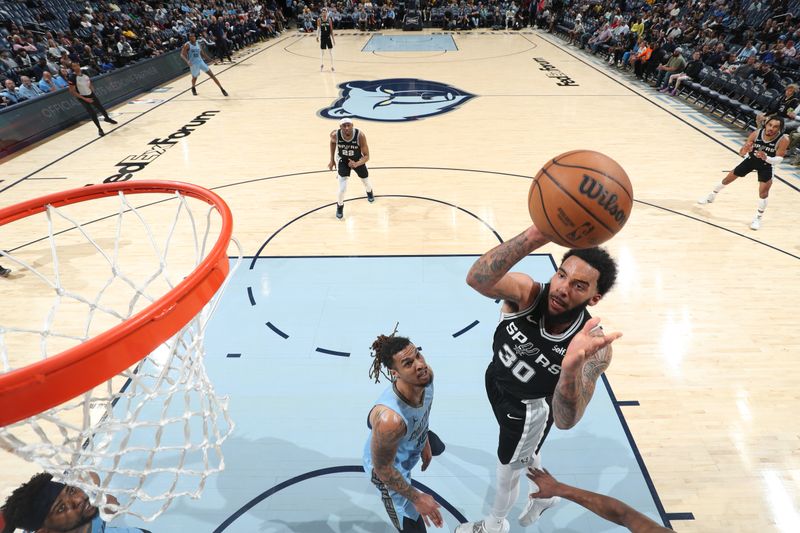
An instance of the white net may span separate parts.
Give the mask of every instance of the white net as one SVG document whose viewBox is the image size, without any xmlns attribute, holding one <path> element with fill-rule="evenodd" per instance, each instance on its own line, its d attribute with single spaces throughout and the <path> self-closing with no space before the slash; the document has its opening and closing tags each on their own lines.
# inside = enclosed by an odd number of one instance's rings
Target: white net
<svg viewBox="0 0 800 533">
<path fill-rule="evenodd" d="M 119 504 L 99 506 L 105 520 L 124 513 L 149 521 L 160 515 L 177 496 L 199 497 L 209 476 L 224 468 L 221 446 L 234 427 L 227 410 L 227 398 L 218 397 L 204 367 L 206 326 L 230 276 L 206 306 L 176 334 L 149 354 L 135 354 L 140 362 L 80 396 L 23 421 L 0 428 L 0 447 L 37 464 L 57 479 L 86 491 L 95 506 L 111 494 Z M 25 294 L 26 306 L 0 315 L 0 370 L 5 373 L 55 355 L 130 318 L 181 282 L 204 259 L 223 221 L 215 207 L 178 193 L 127 197 L 121 193 L 113 197 L 56 208 L 49 206 L 44 213 L 1 227 L 15 231 L 1 236 L 6 247 L 16 239 L 14 252 L 0 252 L 2 265 L 15 271 L 8 281 L 17 294 Z M 44 235 L 48 237 L 20 244 L 21 235 Z M 135 208 L 132 198 L 148 200 Z M 99 475 L 99 485 L 92 481 L 92 473 Z M 241 252 L 231 271 L 239 267 Z"/>
</svg>

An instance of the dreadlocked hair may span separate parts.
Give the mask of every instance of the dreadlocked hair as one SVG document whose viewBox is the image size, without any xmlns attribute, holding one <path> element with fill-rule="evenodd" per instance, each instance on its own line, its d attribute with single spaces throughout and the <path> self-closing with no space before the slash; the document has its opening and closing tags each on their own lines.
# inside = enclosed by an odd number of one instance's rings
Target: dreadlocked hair
<svg viewBox="0 0 800 533">
<path fill-rule="evenodd" d="M 375 384 L 379 382 L 381 374 L 391 381 L 391 376 L 382 368 L 391 369 L 393 365 L 393 356 L 400 351 L 407 347 L 411 342 L 409 338 L 395 335 L 397 331 L 397 325 L 391 335 L 379 335 L 376 340 L 372 343 L 371 350 L 372 361 L 369 372 L 369 377 L 374 379 Z"/>
<path fill-rule="evenodd" d="M 0 510 L 2 513 L 5 525 L 1 533 L 12 533 L 16 530 L 18 522 L 25 521 L 26 517 L 30 516 L 32 506 L 43 487 L 51 481 L 53 475 L 46 473 L 40 473 L 33 476 L 30 480 L 14 490 Z"/>
</svg>

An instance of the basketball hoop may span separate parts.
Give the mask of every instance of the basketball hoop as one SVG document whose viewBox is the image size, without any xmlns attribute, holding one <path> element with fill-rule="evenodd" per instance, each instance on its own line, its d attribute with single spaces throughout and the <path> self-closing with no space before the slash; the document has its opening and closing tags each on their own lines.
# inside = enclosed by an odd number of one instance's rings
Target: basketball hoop
<svg viewBox="0 0 800 533">
<path fill-rule="evenodd" d="M 150 521 L 162 513 L 176 496 L 199 497 L 208 476 L 225 468 L 220 446 L 234 428 L 227 411 L 227 399 L 216 395 L 203 366 L 205 330 L 231 272 L 227 249 L 232 239 L 232 211 L 218 195 L 194 184 L 160 181 L 140 181 L 97 185 L 56 193 L 0 209 L 0 227 L 19 221 L 27 231 L 34 221 L 45 215 L 53 275 L 48 276 L 40 265 L 24 258 L 25 245 L 13 253 L 1 252 L 20 271 L 33 274 L 28 281 L 41 282 L 54 293 L 42 329 L 6 325 L 7 317 L 0 316 L 0 447 L 37 464 L 63 482 L 84 489 L 95 506 L 108 494 L 118 499 L 119 505 L 99 505 L 104 519 L 126 513 Z M 111 277 L 104 282 L 93 274 L 84 285 L 98 285 L 88 295 L 67 287 L 69 278 L 58 269 L 67 249 L 90 250 L 93 254 L 73 253 L 65 264 L 92 259 Z M 116 213 L 88 220 L 89 200 L 114 204 Z M 114 235 L 102 240 L 93 234 L 100 222 L 115 219 Z M 154 201 L 134 207 L 129 196 L 151 194 Z M 122 259 L 127 249 L 136 248 L 135 265 L 125 265 Z M 40 348 L 40 358 L 32 363 L 30 353 L 31 338 Z M 191 208 L 197 203 L 207 210 L 202 220 L 196 220 Z M 220 232 L 216 243 L 205 253 L 211 230 Z M 62 322 L 82 322 L 77 332 L 64 330 Z M 55 341 L 75 345 L 48 353 Z M 99 486 L 88 479 L 90 471 L 102 478 Z M 167 212 L 162 218 L 148 219 L 155 212 Z M 75 309 L 85 308 L 86 316 L 75 316 Z M 81 243 L 61 246 L 62 238 Z M 152 252 L 153 266 L 142 263 Z M 68 308 L 68 318 L 58 314 Z"/>
</svg>

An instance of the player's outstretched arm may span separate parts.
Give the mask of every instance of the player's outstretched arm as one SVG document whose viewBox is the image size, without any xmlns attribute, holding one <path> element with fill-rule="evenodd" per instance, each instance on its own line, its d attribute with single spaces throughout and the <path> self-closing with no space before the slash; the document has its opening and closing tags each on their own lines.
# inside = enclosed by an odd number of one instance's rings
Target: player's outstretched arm
<svg viewBox="0 0 800 533">
<path fill-rule="evenodd" d="M 466 281 L 468 285 L 480 293 L 491 298 L 500 298 L 517 305 L 530 302 L 538 294 L 539 286 L 529 275 L 518 273 L 509 273 L 510 269 L 527 255 L 550 241 L 547 237 L 540 232 L 536 226 L 532 225 L 514 238 L 495 247 L 481 256 L 473 265 L 467 275 Z"/>
<path fill-rule="evenodd" d="M 758 130 L 755 130 L 749 135 L 746 141 L 739 151 L 739 155 L 743 157 L 749 153 L 753 146 L 753 144 L 758 133 Z"/>
<path fill-rule="evenodd" d="M 553 398 L 553 410 L 554 422 L 559 429 L 569 429 L 575 426 L 583 416 L 585 409 L 592 397 L 597 379 L 609 367 L 612 357 L 611 343 L 623 334 L 619 333 L 605 334 L 599 326 L 600 319 L 596 317 L 588 321 L 583 328 L 571 341 L 563 360 L 561 372 Z"/>
<path fill-rule="evenodd" d="M 374 408 L 369 417 L 372 428 L 371 454 L 374 471 L 380 480 L 391 490 L 396 492 L 409 500 L 423 517 L 426 524 L 432 523 L 439 528 L 443 523 L 438 504 L 432 496 L 415 489 L 394 466 L 394 462 L 399 444 L 406 432 L 406 425 L 397 413 L 387 407 L 378 405 Z"/>
<path fill-rule="evenodd" d="M 540 490 L 530 495 L 531 498 L 546 498 L 557 496 L 570 500 L 586 508 L 605 519 L 627 528 L 633 533 L 651 533 L 672 532 L 626 504 L 614 498 L 578 488 L 559 482 L 546 471 L 529 468 L 527 477 L 536 483 Z"/>
</svg>

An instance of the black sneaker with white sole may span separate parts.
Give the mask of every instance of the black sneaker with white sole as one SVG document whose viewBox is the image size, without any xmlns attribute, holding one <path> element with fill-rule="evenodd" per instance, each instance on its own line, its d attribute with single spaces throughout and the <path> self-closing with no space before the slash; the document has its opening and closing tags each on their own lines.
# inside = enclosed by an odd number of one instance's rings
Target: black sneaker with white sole
<svg viewBox="0 0 800 533">
<path fill-rule="evenodd" d="M 374 196 L 373 191 L 368 191 L 367 194 L 367 198 L 370 203 L 374 202 Z"/>
<path fill-rule="evenodd" d="M 343 217 L 343 209 L 344 205 L 338 205 L 337 203 L 336 215 L 337 219 L 342 219 Z"/>
</svg>

